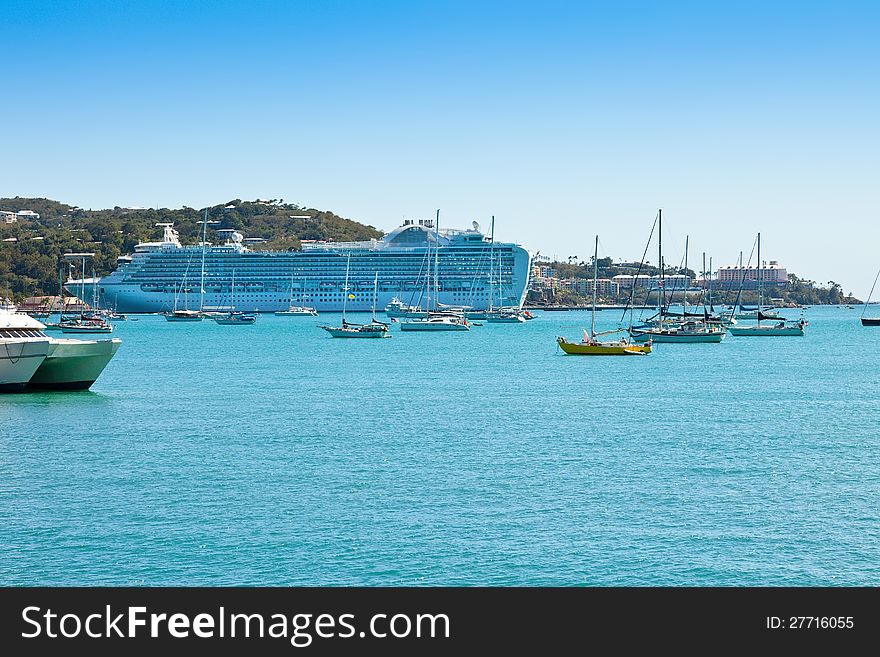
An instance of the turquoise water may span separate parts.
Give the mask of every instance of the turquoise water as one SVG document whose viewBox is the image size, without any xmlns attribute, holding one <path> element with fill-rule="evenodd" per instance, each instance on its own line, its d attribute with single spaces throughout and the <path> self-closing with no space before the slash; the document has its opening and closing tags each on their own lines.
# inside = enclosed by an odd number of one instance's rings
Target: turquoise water
<svg viewBox="0 0 880 657">
<path fill-rule="evenodd" d="M 584 312 L 546 313 L 524 325 L 486 325 L 465 333 L 399 333 L 386 340 L 334 340 L 315 326 L 338 317 L 262 317 L 256 325 L 170 324 L 155 316 L 117 325 L 122 347 L 91 392 L 0 396 L 0 583 L 18 585 L 458 585 L 880 585 L 880 329 L 861 328 L 857 310 L 812 308 L 805 338 L 728 338 L 719 345 L 659 345 L 649 357 L 595 359 L 561 355 L 554 336 L 577 339 L 590 316 Z M 597 314 L 601 325 L 617 322 L 617 310 Z"/>
</svg>

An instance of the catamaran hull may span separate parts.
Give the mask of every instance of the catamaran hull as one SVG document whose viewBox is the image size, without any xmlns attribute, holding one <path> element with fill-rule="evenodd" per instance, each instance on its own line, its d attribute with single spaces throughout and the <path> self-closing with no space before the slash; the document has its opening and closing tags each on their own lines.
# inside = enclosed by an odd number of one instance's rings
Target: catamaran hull
<svg viewBox="0 0 880 657">
<path fill-rule="evenodd" d="M 28 382 L 46 358 L 51 348 L 49 339 L 44 340 L 12 341 L 3 341 L 0 345 L 0 392 L 18 392 L 23 390 Z"/>
<path fill-rule="evenodd" d="M 116 353 L 122 342 L 119 338 L 105 340 L 93 340 L 53 339 L 49 353 L 26 386 L 30 389 L 57 390 L 82 390 L 90 388 Z"/>
</svg>

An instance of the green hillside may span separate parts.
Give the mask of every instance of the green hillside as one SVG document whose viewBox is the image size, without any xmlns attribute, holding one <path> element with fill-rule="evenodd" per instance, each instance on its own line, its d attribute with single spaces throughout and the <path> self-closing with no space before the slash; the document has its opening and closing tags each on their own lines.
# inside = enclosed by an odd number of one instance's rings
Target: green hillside
<svg viewBox="0 0 880 657">
<path fill-rule="evenodd" d="M 40 219 L 23 219 L 11 224 L 0 221 L 0 277 L 0 296 L 5 296 L 7 287 L 16 300 L 26 296 L 57 293 L 59 259 L 64 252 L 95 252 L 94 266 L 97 274 L 102 275 L 113 271 L 118 255 L 131 253 L 138 242 L 159 240 L 162 232 L 154 224 L 173 221 L 183 244 L 199 242 L 204 209 L 129 209 L 117 207 L 112 209 L 88 210 L 47 199 L 45 198 L 0 198 L 0 210 L 13 211 L 30 210 L 39 214 Z M 218 242 L 210 233 L 217 228 L 239 229 L 246 237 L 258 237 L 268 240 L 258 248 L 272 250 L 300 249 L 300 240 L 364 240 L 381 237 L 382 231 L 324 210 L 318 210 L 276 200 L 264 201 L 234 200 L 208 208 L 209 220 L 220 222 L 209 228 L 208 241 Z"/>
</svg>

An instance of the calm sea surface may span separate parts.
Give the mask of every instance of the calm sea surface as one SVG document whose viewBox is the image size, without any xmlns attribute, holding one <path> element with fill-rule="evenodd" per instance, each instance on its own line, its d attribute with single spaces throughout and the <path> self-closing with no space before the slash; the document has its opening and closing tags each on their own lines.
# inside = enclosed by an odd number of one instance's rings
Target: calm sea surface
<svg viewBox="0 0 880 657">
<path fill-rule="evenodd" d="M 590 315 L 584 312 L 544 313 L 529 324 L 476 326 L 470 333 L 402 334 L 386 340 L 334 340 L 315 326 L 340 317 L 261 317 L 256 325 L 172 324 L 151 315 L 116 325 L 124 344 L 90 393 L 0 395 L 0 585 L 880 585 L 880 329 L 861 328 L 857 310 L 812 308 L 806 338 L 727 338 L 719 345 L 659 345 L 650 357 L 596 359 L 561 355 L 554 341 L 558 334 L 577 340 Z M 619 310 L 598 313 L 601 326 L 617 324 Z"/>
</svg>

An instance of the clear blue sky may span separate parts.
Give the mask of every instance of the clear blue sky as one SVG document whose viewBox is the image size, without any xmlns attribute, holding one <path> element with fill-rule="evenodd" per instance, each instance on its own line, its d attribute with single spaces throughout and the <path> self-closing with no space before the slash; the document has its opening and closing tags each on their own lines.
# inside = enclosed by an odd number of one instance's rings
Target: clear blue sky
<svg viewBox="0 0 880 657">
<path fill-rule="evenodd" d="M 716 264 L 731 264 L 762 230 L 766 256 L 822 283 L 833 277 L 855 293 L 865 295 L 880 263 L 880 2 L 420 2 L 287 1 L 191 2 L 0 2 L 0 24 L 3 28 L 0 195 L 46 196 L 84 207 L 204 205 L 236 198 L 279 197 L 390 229 L 406 217 L 430 216 L 437 207 L 445 224 L 461 226 L 496 215 L 496 235 L 549 255 L 587 257 L 593 234 L 600 233 L 605 256 L 639 257 L 657 207 L 663 207 L 668 262 L 678 262 L 688 233 L 693 254 L 710 251 Z"/>
</svg>

